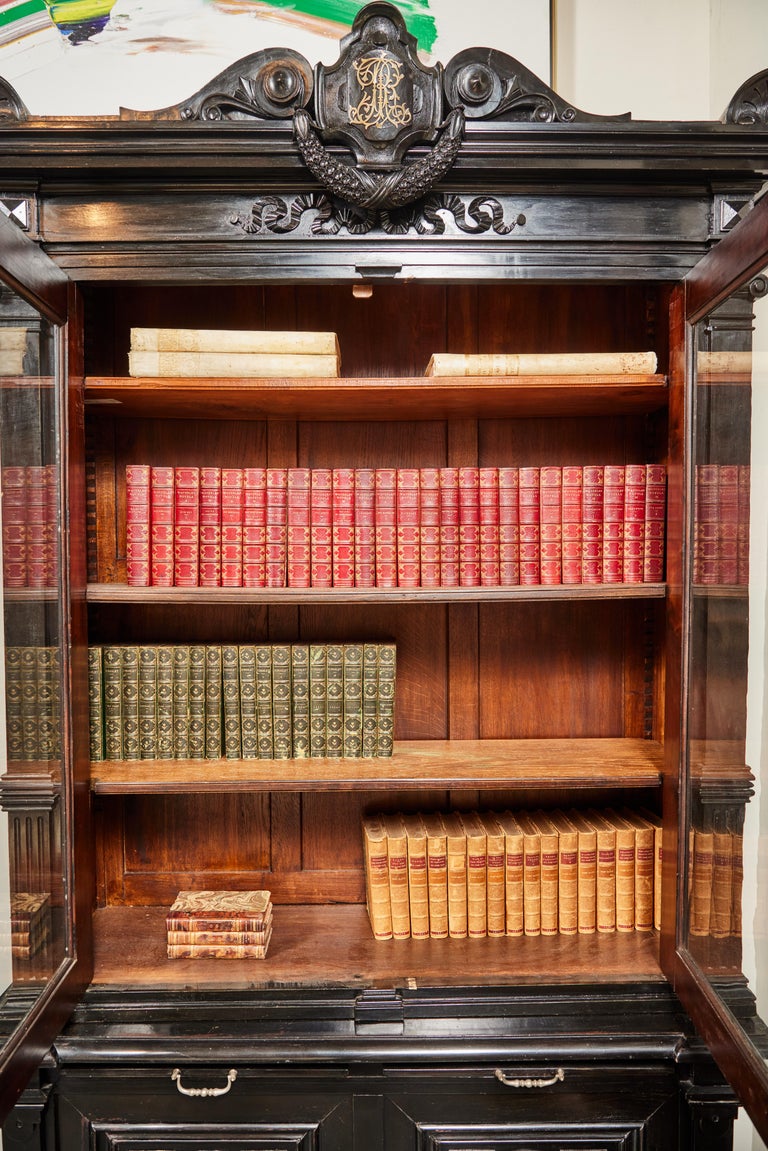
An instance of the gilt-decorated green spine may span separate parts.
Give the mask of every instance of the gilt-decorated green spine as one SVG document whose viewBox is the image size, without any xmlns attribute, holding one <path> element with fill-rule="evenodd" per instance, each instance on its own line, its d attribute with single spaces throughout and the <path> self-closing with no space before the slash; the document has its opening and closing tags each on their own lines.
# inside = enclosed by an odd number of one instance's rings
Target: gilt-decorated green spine
<svg viewBox="0 0 768 1151">
<path fill-rule="evenodd" d="M 342 758 L 344 751 L 344 683 L 343 646 L 338 644 L 328 644 L 326 652 L 327 665 L 326 674 L 326 755 L 331 758 Z"/>
<path fill-rule="evenodd" d="M 292 758 L 308 758 L 310 753 L 310 699 L 309 676 L 309 644 L 291 644 L 291 678 L 292 696 L 291 700 L 292 718 Z"/>
<path fill-rule="evenodd" d="M 257 726 L 257 754 L 260 759 L 274 759 L 274 740 L 272 706 L 272 652 L 270 644 L 257 644 L 256 649 L 256 704 Z"/>
<path fill-rule="evenodd" d="M 157 737 L 157 648 L 153 646 L 142 646 L 139 650 L 139 723 L 140 755 L 141 759 L 154 760 L 158 758 Z"/>
<path fill-rule="evenodd" d="M 107 760 L 123 760 L 122 705 L 122 654 L 119 646 L 104 646 L 102 656 L 104 704 L 104 751 Z"/>
<path fill-rule="evenodd" d="M 389 757 L 393 754 L 395 686 L 396 678 L 396 649 L 394 643 L 381 643 L 379 648 L 378 704 L 377 723 L 377 753 L 379 757 Z"/>
<path fill-rule="evenodd" d="M 6 690 L 6 724 L 7 756 L 10 761 L 19 761 L 23 759 L 22 689 L 21 676 L 21 647 L 13 645 L 6 648 L 5 658 Z"/>
<path fill-rule="evenodd" d="M 309 650 L 310 723 L 310 755 L 314 758 L 322 758 L 326 756 L 326 644 L 311 644 Z"/>
<path fill-rule="evenodd" d="M 222 758 L 223 743 L 222 738 L 222 648 L 218 645 L 208 645 L 205 650 L 205 758 L 210 759 Z"/>
<path fill-rule="evenodd" d="M 228 759 L 242 759 L 242 741 L 241 737 L 239 659 L 238 649 L 236 645 L 224 644 L 222 648 L 222 688 L 224 756 Z"/>
<path fill-rule="evenodd" d="M 274 759 L 288 759 L 292 757 L 291 659 L 291 647 L 287 644 L 272 644 L 272 701 L 274 752 Z"/>
<path fill-rule="evenodd" d="M 182 760 L 190 758 L 189 733 L 190 722 L 189 707 L 189 688 L 190 648 L 186 645 L 176 645 L 173 649 L 173 748 L 174 758 Z"/>
<path fill-rule="evenodd" d="M 343 708 L 344 731 L 343 736 L 343 754 L 345 758 L 359 758 L 362 754 L 362 686 L 363 664 L 363 643 L 348 643 L 343 645 L 343 687 L 344 691 Z"/>
<path fill-rule="evenodd" d="M 205 758 L 206 743 L 205 736 L 206 684 L 206 649 L 204 645 L 190 645 L 189 686 L 189 758 L 193 760 Z"/>
<path fill-rule="evenodd" d="M 174 714 L 173 709 L 173 648 L 168 645 L 159 645 L 157 651 L 157 758 L 165 760 L 173 758 L 174 750 L 173 725 Z"/>
<path fill-rule="evenodd" d="M 24 645 L 21 649 L 21 708 L 22 730 L 22 758 L 26 761 L 33 761 L 39 758 L 39 710 L 37 664 L 37 647 Z"/>
<path fill-rule="evenodd" d="M 366 643 L 363 647 L 362 692 L 362 730 L 361 753 L 363 758 L 374 758 L 378 755 L 377 738 L 379 645 L 375 643 Z"/>
<path fill-rule="evenodd" d="M 241 645 L 238 650 L 239 662 L 241 729 L 242 758 L 251 759 L 259 757 L 258 710 L 258 669 L 257 648 L 253 645 Z"/>
<path fill-rule="evenodd" d="M 139 647 L 130 645 L 121 647 L 122 659 L 121 678 L 122 686 L 123 759 L 131 761 L 140 759 L 139 696 Z"/>
<path fill-rule="evenodd" d="M 38 754 L 40 759 L 44 761 L 56 760 L 60 755 L 60 725 L 58 713 L 60 706 L 60 692 L 57 680 L 59 675 L 58 648 L 51 646 L 40 646 L 37 651 L 38 743 Z"/>
</svg>

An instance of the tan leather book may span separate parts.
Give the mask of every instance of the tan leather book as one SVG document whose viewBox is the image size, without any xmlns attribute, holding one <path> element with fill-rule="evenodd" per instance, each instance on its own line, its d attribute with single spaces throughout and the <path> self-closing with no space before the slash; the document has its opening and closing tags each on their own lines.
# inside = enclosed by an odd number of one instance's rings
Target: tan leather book
<svg viewBox="0 0 768 1151">
<path fill-rule="evenodd" d="M 693 851 L 691 863 L 692 875 L 692 886 L 690 900 L 689 929 L 691 936 L 706 936 L 710 934 L 712 900 L 712 889 L 714 874 L 714 836 L 711 830 L 693 828 Z"/>
<path fill-rule="evenodd" d="M 410 939 L 410 918 L 408 878 L 407 836 L 402 818 L 399 814 L 384 814 L 382 818 L 387 837 L 388 876 L 392 917 L 392 934 L 395 939 Z"/>
<path fill-rule="evenodd" d="M 506 935 L 514 937 L 524 936 L 524 834 L 514 814 L 508 810 L 495 816 L 503 831 L 505 839 L 505 907 Z"/>
<path fill-rule="evenodd" d="M 486 836 L 487 890 L 487 933 L 489 937 L 500 937 L 506 934 L 505 893 L 505 834 L 495 814 L 490 812 L 481 812 L 480 817 Z"/>
<path fill-rule="evenodd" d="M 654 830 L 654 927 L 657 931 L 661 930 L 662 902 L 663 843 L 663 828 L 661 816 L 643 807 L 637 812 L 652 825 Z M 690 828 L 690 836 L 689 849 L 691 864 L 693 859 L 693 828 Z M 692 880 L 692 866 L 689 870 L 689 886 Z"/>
<path fill-rule="evenodd" d="M 635 928 L 635 912 L 636 832 L 634 826 L 619 813 L 611 809 L 607 809 L 604 813 L 606 819 L 614 826 L 616 835 L 616 930 L 620 932 L 632 932 Z"/>
<path fill-rule="evenodd" d="M 547 812 L 537 810 L 531 817 L 540 834 L 540 854 L 541 866 L 540 875 L 541 935 L 546 936 L 557 935 L 559 930 L 558 913 L 559 881 L 559 848 L 558 831 Z"/>
<path fill-rule="evenodd" d="M 484 826 L 476 812 L 461 812 L 460 817 L 466 837 L 467 867 L 467 906 L 468 936 L 472 939 L 485 938 L 487 934 L 487 839 Z"/>
<path fill-rule="evenodd" d="M 744 871 L 743 854 L 743 833 L 741 829 L 732 831 L 732 871 L 731 912 L 731 937 L 740 938 L 742 933 L 742 895 Z"/>
<path fill-rule="evenodd" d="M 539 936 L 541 932 L 541 851 L 540 834 L 529 813 L 520 811 L 517 815 L 518 821 L 524 833 L 523 860 L 524 888 L 524 935 L 529 936 Z"/>
<path fill-rule="evenodd" d="M 651 931 L 654 925 L 654 880 L 655 858 L 655 829 L 649 820 L 640 813 L 624 807 L 620 813 L 635 828 L 635 911 L 634 922 L 636 931 Z"/>
<path fill-rule="evenodd" d="M 728 938 L 731 932 L 733 861 L 733 846 L 731 832 L 725 827 L 715 827 L 713 834 L 713 876 L 710 932 L 714 938 Z"/>
<path fill-rule="evenodd" d="M 406 833 L 407 847 L 409 904 L 411 933 L 412 939 L 428 939 L 430 935 L 427 866 L 427 841 L 425 828 L 420 814 L 404 814 L 402 818 Z"/>
<path fill-rule="evenodd" d="M 591 809 L 585 814 L 596 829 L 597 835 L 596 906 L 596 927 L 598 933 L 613 933 L 616 929 L 616 832 L 600 812 Z"/>
<path fill-rule="evenodd" d="M 451 812 L 442 815 L 446 833 L 449 938 L 466 938 L 468 933 L 467 904 L 467 857 L 466 838 L 463 825 L 457 813 Z"/>
<path fill-rule="evenodd" d="M 392 920 L 388 864 L 387 835 L 381 815 L 363 817 L 362 825 L 365 874 L 366 904 L 374 938 L 378 940 L 392 939 Z"/>
<path fill-rule="evenodd" d="M 557 810 L 549 813 L 550 818 L 558 833 L 558 930 L 561 935 L 573 935 L 578 933 L 578 832 L 563 811 Z"/>
<path fill-rule="evenodd" d="M 596 932 L 596 878 L 597 862 L 596 849 L 597 831 L 580 810 L 570 809 L 567 814 L 569 820 L 577 830 L 578 840 L 578 934 L 591 934 Z"/>
<path fill-rule="evenodd" d="M 447 836 L 442 817 L 439 813 L 426 813 L 422 815 L 427 839 L 427 870 L 430 937 L 440 939 L 448 937 L 448 898 L 447 875 Z"/>
</svg>

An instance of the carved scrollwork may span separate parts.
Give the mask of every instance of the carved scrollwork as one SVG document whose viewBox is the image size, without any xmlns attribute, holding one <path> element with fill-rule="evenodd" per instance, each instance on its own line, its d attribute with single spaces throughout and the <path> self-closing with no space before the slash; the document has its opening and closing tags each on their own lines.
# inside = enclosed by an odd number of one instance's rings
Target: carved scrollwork
<svg viewBox="0 0 768 1151">
<path fill-rule="evenodd" d="M 21 121 L 28 119 L 28 110 L 14 88 L 4 79 L 0 78 L 0 121 L 7 121 L 12 120 Z"/>
<path fill-rule="evenodd" d="M 768 69 L 754 75 L 741 86 L 734 95 L 722 119 L 726 123 L 745 125 L 768 125 Z"/>
</svg>

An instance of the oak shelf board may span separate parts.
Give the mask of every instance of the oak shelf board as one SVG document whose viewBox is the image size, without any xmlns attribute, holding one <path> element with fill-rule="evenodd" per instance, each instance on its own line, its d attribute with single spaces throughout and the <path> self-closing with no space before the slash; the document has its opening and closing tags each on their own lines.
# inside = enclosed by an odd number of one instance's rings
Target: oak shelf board
<svg viewBox="0 0 768 1151">
<path fill-rule="evenodd" d="M 506 417 L 540 415 L 567 416 L 614 413 L 645 413 L 665 407 L 669 393 L 664 375 L 623 374 L 615 375 L 494 377 L 490 376 L 373 378 L 348 377 L 254 378 L 86 377 L 84 402 L 93 410 L 119 416 L 139 416 L 165 418 L 361 420 L 379 420 Z"/>
<path fill-rule="evenodd" d="M 94 793 L 118 795 L 217 792 L 294 792 L 446 789 L 490 789 L 532 787 L 539 789 L 651 788 L 660 786 L 663 756 L 660 743 L 641 739 L 606 738 L 598 739 L 447 740 L 397 741 L 392 757 L 367 759 L 183 760 L 96 761 L 91 764 L 91 786 Z"/>
<path fill-rule="evenodd" d="M 24 375 L 18 374 L 12 375 L 0 376 L 0 391 L 5 390 L 15 390 L 21 388 L 36 388 L 48 390 L 53 388 L 56 383 L 56 377 L 51 375 Z"/>
<path fill-rule="evenodd" d="M 3 600 L 7 603 L 29 604 L 34 603 L 54 603 L 58 601 L 59 591 L 57 587 L 35 588 L 15 588 L 3 587 L 2 592 Z"/>
<path fill-rule="evenodd" d="M 658 958 L 658 937 L 656 932 L 596 935 L 460 940 L 404 940 L 374 941 L 364 907 L 356 904 L 273 906 L 273 932 L 265 960 L 166 959 L 165 907 L 104 907 L 94 913 L 95 963 L 92 985 L 167 988 L 215 987 L 220 988 L 269 987 L 400 986 L 412 989 L 425 986 L 507 985 L 544 982 L 573 983 L 663 981 Z"/>
<path fill-rule="evenodd" d="M 145 587 L 114 583 L 91 583 L 85 594 L 89 603 L 202 605 L 283 604 L 355 604 L 513 602 L 636 599 L 663 599 L 667 593 L 665 583 L 494 586 L 490 587 L 390 588 L 289 587 L 269 588 L 222 587 Z"/>
</svg>

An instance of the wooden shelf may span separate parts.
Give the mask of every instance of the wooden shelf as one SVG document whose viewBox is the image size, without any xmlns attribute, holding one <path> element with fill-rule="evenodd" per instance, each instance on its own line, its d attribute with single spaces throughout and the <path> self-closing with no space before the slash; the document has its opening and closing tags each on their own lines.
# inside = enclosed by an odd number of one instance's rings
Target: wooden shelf
<svg viewBox="0 0 768 1151">
<path fill-rule="evenodd" d="M 93 410 L 120 416 L 233 419 L 389 420 L 554 415 L 561 417 L 593 414 L 642 413 L 660 409 L 667 404 L 666 377 L 659 375 L 624 375 L 608 376 L 341 378 L 264 379 L 88 377 L 85 382 L 85 403 Z"/>
<path fill-rule="evenodd" d="M 644 739 L 605 739 L 441 740 L 396 742 L 393 757 L 377 759 L 232 760 L 155 760 L 94 762 L 91 766 L 91 785 L 94 793 L 115 795 L 220 792 L 372 791 L 393 788 L 399 791 L 441 788 L 491 789 L 529 787 L 540 789 L 651 788 L 660 786 L 662 766 L 661 744 Z"/>
<path fill-rule="evenodd" d="M 114 583 L 97 583 L 88 585 L 86 596 L 89 603 L 202 605 L 207 604 L 217 605 L 254 603 L 265 604 L 360 604 L 506 602 L 525 601 L 629 599 L 663 599 L 666 594 L 666 585 L 662 583 L 628 584 L 499 586 L 489 587 L 400 588 L 302 588 L 290 587 L 274 588 L 140 587 Z"/>
<path fill-rule="evenodd" d="M 658 958 L 658 936 L 654 933 L 618 933 L 606 935 L 486 939 L 482 940 L 374 941 L 364 907 L 355 904 L 320 906 L 275 906 L 272 937 L 266 960 L 168 960 L 166 956 L 165 907 L 108 907 L 95 912 L 95 985 L 150 986 L 154 988 L 293 986 L 359 986 L 374 985 L 415 987 L 434 985 L 501 985 L 548 981 L 575 983 L 654 981 L 662 979 Z"/>
<path fill-rule="evenodd" d="M 7 603 L 29 604 L 34 603 L 54 603 L 58 601 L 58 588 L 13 588 L 3 587 L 2 592 L 3 600 Z"/>
</svg>

